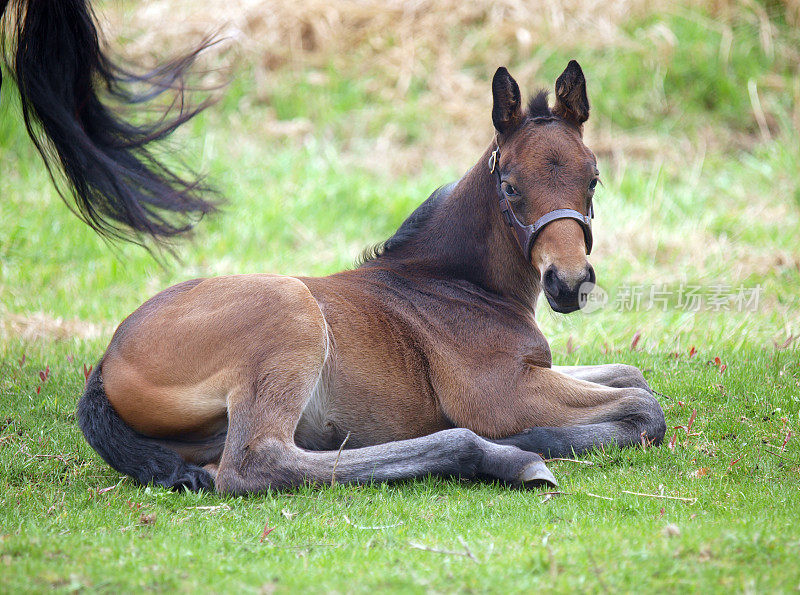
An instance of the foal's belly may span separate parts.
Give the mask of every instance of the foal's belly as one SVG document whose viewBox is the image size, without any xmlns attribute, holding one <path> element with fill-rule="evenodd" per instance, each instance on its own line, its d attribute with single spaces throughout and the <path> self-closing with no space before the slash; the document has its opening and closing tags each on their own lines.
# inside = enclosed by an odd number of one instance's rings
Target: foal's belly
<svg viewBox="0 0 800 595">
<path fill-rule="evenodd" d="M 439 408 L 435 398 L 412 374 L 397 374 L 392 377 L 386 376 L 387 362 L 361 367 L 363 375 L 352 367 L 343 373 L 342 368 L 346 364 L 338 353 L 328 363 L 299 420 L 294 437 L 298 446 L 312 450 L 335 450 L 341 448 L 355 448 L 420 437 L 452 427 Z"/>
<path fill-rule="evenodd" d="M 333 423 L 330 394 L 325 382 L 321 379 L 311 396 L 298 422 L 294 435 L 295 443 L 302 448 L 310 450 L 332 450 L 338 448 L 344 440 L 339 430 Z"/>
</svg>

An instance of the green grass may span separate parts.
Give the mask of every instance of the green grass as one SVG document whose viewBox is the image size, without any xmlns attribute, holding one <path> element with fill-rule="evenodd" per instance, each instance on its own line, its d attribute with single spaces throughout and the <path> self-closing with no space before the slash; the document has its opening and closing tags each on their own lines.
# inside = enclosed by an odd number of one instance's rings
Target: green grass
<svg viewBox="0 0 800 595">
<path fill-rule="evenodd" d="M 755 6 L 721 24 L 697 8 L 664 12 L 624 25 L 620 46 L 510 48 L 511 73 L 539 61 L 538 84 L 552 84 L 570 56 L 578 56 L 587 74 L 593 110 L 586 138 L 597 145 L 604 186 L 597 193 L 593 263 L 610 305 L 592 314 L 555 315 L 542 302 L 536 313 L 559 364 L 625 362 L 641 367 L 665 407 L 668 427 L 685 425 L 696 410 L 691 436 L 677 429 L 676 448 L 614 450 L 585 457 L 592 465 L 551 462 L 565 495 L 554 498 L 495 486 L 433 479 L 390 486 L 324 488 L 238 499 L 136 487 L 108 468 L 80 437 L 73 414 L 83 383 L 82 365 L 95 363 L 118 322 L 156 291 L 188 277 L 259 271 L 322 275 L 350 266 L 365 247 L 386 238 L 434 188 L 457 177 L 477 159 L 483 145 L 463 157 L 465 124 L 450 122 L 417 69 L 402 100 L 381 90 L 391 83 L 365 52 L 330 59 L 330 65 L 278 69 L 257 85 L 253 65 L 243 65 L 222 101 L 178 134 L 183 153 L 222 190 L 228 201 L 224 212 L 199 224 L 194 240 L 177 246 L 182 261 L 159 265 L 145 250 L 132 245 L 108 246 L 63 206 L 22 128 L 7 78 L 0 99 L 0 436 L 0 591 L 129 591 L 141 588 L 168 591 L 517 591 L 540 587 L 561 591 L 708 590 L 788 591 L 800 588 L 800 541 L 796 529 L 800 500 L 800 352 L 776 347 L 800 333 L 800 212 L 797 33 L 770 4 L 771 53 L 764 48 Z M 707 300 L 717 286 L 762 288 L 756 309 L 688 312 L 671 293 L 666 307 L 627 309 L 617 303 L 626 287 L 698 286 Z M 764 137 L 753 117 L 748 82 L 754 81 L 767 116 L 769 137 Z M 493 61 L 462 64 L 461 76 L 480 78 L 488 91 Z M 486 34 L 477 23 L 464 34 L 448 33 L 447 44 L 466 38 L 479 49 Z M 303 123 L 308 133 L 282 135 L 269 122 Z M 626 494 L 622 490 L 694 499 L 694 503 Z M 467 125 L 492 133 L 487 112 Z M 100 328 L 100 338 L 80 339 L 89 322 Z M 407 168 L 403 156 L 424 155 L 419 167 Z M 673 45 L 663 43 L 664 26 L 676 37 Z M 374 150 L 389 137 L 389 150 Z M 266 524 L 274 530 L 260 542 Z"/>
<path fill-rule="evenodd" d="M 800 448 L 793 438 L 781 449 L 787 430 L 800 422 L 800 364 L 795 354 L 746 349 L 729 358 L 724 373 L 706 363 L 715 353 L 700 352 L 692 358 L 634 352 L 584 358 L 585 362 L 623 361 L 640 366 L 663 398 L 669 426 L 684 425 L 696 409 L 690 436 L 679 430 L 675 448 L 614 450 L 585 457 L 592 466 L 563 462 L 550 463 L 566 494 L 545 501 L 541 493 L 517 491 L 498 486 L 432 479 L 391 486 L 325 488 L 246 498 L 221 498 L 213 494 L 180 494 L 128 484 L 100 493 L 121 480 L 85 444 L 73 420 L 74 401 L 83 384 L 82 367 L 103 345 L 79 343 L 40 347 L 11 342 L 3 347 L 0 480 L 0 556 L 3 591 L 91 588 L 106 591 L 154 590 L 257 591 L 261 589 L 364 592 L 384 588 L 412 591 L 466 590 L 504 592 L 535 588 L 639 591 L 645 589 L 793 591 L 800 582 L 797 512 L 800 507 Z M 624 494 L 623 490 L 695 499 L 694 503 Z M 49 364 L 50 378 L 43 384 L 38 373 Z M 274 530 L 261 542 L 265 524 Z M 418 546 L 458 553 L 423 551 Z M 24 366 L 17 363 L 22 353 L 28 353 Z"/>
</svg>

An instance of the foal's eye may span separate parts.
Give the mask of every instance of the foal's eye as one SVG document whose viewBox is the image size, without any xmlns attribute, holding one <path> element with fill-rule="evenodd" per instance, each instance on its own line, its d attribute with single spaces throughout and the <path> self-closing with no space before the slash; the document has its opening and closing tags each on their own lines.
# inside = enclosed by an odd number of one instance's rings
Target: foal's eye
<svg viewBox="0 0 800 595">
<path fill-rule="evenodd" d="M 508 196 L 515 196 L 519 194 L 517 189 L 512 185 L 506 182 L 503 182 L 503 189 L 504 193 Z"/>
<path fill-rule="evenodd" d="M 598 182 L 599 181 L 595 178 L 594 180 L 593 178 L 589 184 L 589 191 L 594 191 L 595 188 Z"/>
</svg>

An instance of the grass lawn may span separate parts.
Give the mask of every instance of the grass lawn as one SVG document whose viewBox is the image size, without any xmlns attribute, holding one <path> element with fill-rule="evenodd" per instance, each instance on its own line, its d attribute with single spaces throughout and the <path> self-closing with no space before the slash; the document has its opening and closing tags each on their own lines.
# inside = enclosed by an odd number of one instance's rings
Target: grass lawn
<svg viewBox="0 0 800 595">
<path fill-rule="evenodd" d="M 541 28 L 532 43 L 519 28 L 506 31 L 514 43 L 494 39 L 496 13 L 463 16 L 440 0 L 441 21 L 458 28 L 444 37 L 421 30 L 408 46 L 399 20 L 396 35 L 352 37 L 350 52 L 332 32 L 298 54 L 285 55 L 242 24 L 246 50 L 218 58 L 237 74 L 221 101 L 176 136 L 191 164 L 206 172 L 228 200 L 224 212 L 199 224 L 194 238 L 177 246 L 180 259 L 160 264 L 138 246 L 105 244 L 64 208 L 23 130 L 11 86 L 4 83 L 0 100 L 0 548 L 0 592 L 152 589 L 167 591 L 512 591 L 541 587 L 562 591 L 591 590 L 791 591 L 800 589 L 800 352 L 800 181 L 800 93 L 798 28 L 788 4 L 720 3 L 716 14 L 691 4 L 603 17 L 601 39 L 578 27 L 569 40 Z M 489 80 L 496 65 L 506 63 L 526 90 L 552 84 L 571 56 L 578 57 L 587 76 L 593 110 L 585 138 L 599 156 L 604 186 L 597 193 L 593 263 L 608 303 L 596 312 L 557 316 L 542 302 L 536 312 L 558 364 L 622 362 L 640 366 L 665 408 L 672 446 L 596 452 L 577 462 L 551 461 L 562 495 L 517 491 L 499 486 L 433 479 L 389 486 L 335 487 L 243 498 L 177 493 L 134 485 L 112 470 L 85 444 L 73 417 L 87 366 L 95 363 L 120 320 L 157 290 L 189 277 L 260 271 L 323 275 L 352 265 L 363 248 L 386 238 L 433 189 L 463 174 L 491 140 Z M 163 3 L 153 1 L 149 17 L 132 3 L 105 3 L 101 10 L 132 39 L 147 39 L 143 24 Z M 370 32 L 385 14 L 378 11 L 361 25 Z M 315 1 L 299 13 L 313 24 Z M 685 295 L 692 287 L 698 301 L 689 307 Z M 421 28 L 428 16 L 411 16 Z M 736 295 L 758 299 L 737 304 Z"/>
<path fill-rule="evenodd" d="M 582 358 L 584 362 L 624 361 L 640 366 L 663 399 L 669 425 L 686 425 L 696 410 L 689 434 L 678 429 L 674 448 L 616 450 L 585 457 L 586 464 L 551 462 L 564 495 L 554 497 L 497 486 L 435 479 L 390 486 L 328 488 L 246 498 L 221 498 L 213 494 L 184 494 L 134 486 L 107 467 L 88 447 L 74 423 L 73 409 L 83 382 L 82 365 L 103 347 L 100 343 L 77 343 L 39 348 L 14 342 L 4 345 L 0 486 L 0 561 L 4 591 L 61 589 L 257 591 L 261 589 L 359 592 L 385 588 L 414 591 L 466 590 L 502 592 L 540 587 L 561 590 L 795 590 L 800 584 L 798 518 L 800 507 L 800 449 L 795 438 L 782 445 L 789 428 L 797 425 L 800 366 L 795 353 L 774 354 L 752 347 L 730 358 L 724 374 L 705 362 L 712 353 L 675 358 L 667 354 L 632 352 Z M 43 384 L 38 372 L 49 366 L 49 377 Z M 15 357 L 27 351 L 26 361 L 21 367 Z"/>
</svg>

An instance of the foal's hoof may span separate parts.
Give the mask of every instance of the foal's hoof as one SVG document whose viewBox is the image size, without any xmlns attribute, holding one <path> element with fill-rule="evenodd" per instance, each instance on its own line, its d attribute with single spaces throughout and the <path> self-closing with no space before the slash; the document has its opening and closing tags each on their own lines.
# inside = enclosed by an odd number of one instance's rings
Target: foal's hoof
<svg viewBox="0 0 800 595">
<path fill-rule="evenodd" d="M 542 461 L 537 461 L 530 464 L 524 468 L 519 477 L 520 485 L 525 488 L 536 488 L 547 487 L 554 488 L 558 487 L 557 481 L 551 472 Z"/>
</svg>

